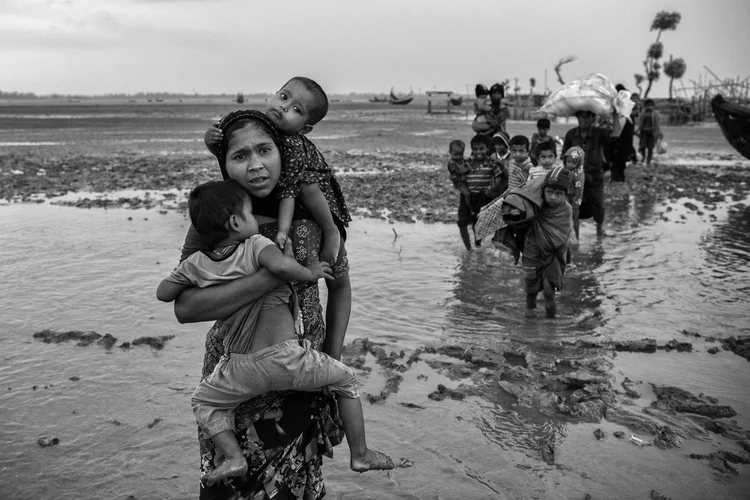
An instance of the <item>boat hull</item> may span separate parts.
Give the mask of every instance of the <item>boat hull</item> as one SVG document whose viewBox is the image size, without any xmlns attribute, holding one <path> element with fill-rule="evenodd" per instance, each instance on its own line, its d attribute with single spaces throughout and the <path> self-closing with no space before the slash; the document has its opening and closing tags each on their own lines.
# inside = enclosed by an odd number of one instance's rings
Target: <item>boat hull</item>
<svg viewBox="0 0 750 500">
<path fill-rule="evenodd" d="M 730 144 L 741 154 L 746 158 L 750 159 L 750 108 L 725 101 L 721 95 L 717 95 L 712 99 L 711 104 L 714 114 L 723 134 Z"/>
</svg>

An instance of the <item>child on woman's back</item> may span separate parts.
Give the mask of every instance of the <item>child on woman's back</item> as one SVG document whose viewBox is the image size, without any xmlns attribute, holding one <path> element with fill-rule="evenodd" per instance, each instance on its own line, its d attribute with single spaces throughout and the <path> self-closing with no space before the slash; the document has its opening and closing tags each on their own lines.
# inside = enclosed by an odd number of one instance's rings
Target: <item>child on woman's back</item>
<svg viewBox="0 0 750 500">
<path fill-rule="evenodd" d="M 328 99 L 322 88 L 313 80 L 303 77 L 293 77 L 266 103 L 266 114 L 281 132 L 282 175 L 278 183 L 280 203 L 276 244 L 283 249 L 287 241 L 294 210 L 295 198 L 299 197 L 302 203 L 322 229 L 324 238 L 321 259 L 333 264 L 337 260 L 341 247 L 344 228 L 351 219 L 338 183 L 323 157 L 312 142 L 304 136 L 328 113 Z M 215 154 L 223 136 L 219 127 L 213 126 L 206 132 L 205 139 L 207 148 Z"/>
<path fill-rule="evenodd" d="M 341 415 L 351 454 L 351 469 L 360 472 L 375 469 L 389 469 L 394 466 L 388 456 L 367 448 L 357 379 L 352 370 L 342 363 L 311 348 L 309 341 L 300 342 L 295 332 L 293 311 L 294 298 L 288 285 L 284 284 L 236 312 L 224 321 L 226 331 L 224 355 L 211 375 L 202 381 L 195 390 L 191 401 L 196 418 L 206 436 L 212 439 L 223 460 L 203 479 L 212 482 L 247 473 L 247 463 L 234 436 L 234 409 L 241 403 L 265 392 L 284 390 L 317 391 L 327 388 L 337 396 Z M 306 267 L 280 251 L 272 241 L 258 234 L 258 224 L 252 213 L 252 199 L 236 181 L 211 181 L 195 188 L 189 196 L 189 210 L 191 221 L 201 238 L 202 250 L 189 256 L 157 289 L 157 299 L 170 303 L 187 287 L 196 286 L 202 288 L 234 280 L 256 272 L 263 266 L 284 280 L 315 281 L 321 278 L 332 279 L 330 264 L 316 261 Z M 279 326 L 274 333 L 256 332 L 258 321 L 265 315 Z"/>
</svg>

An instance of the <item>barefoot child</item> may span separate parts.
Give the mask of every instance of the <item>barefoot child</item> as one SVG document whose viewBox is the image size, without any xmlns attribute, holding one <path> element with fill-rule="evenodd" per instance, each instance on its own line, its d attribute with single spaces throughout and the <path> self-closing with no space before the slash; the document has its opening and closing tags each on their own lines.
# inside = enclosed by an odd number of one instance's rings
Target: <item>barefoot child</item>
<svg viewBox="0 0 750 500">
<path fill-rule="evenodd" d="M 471 163 L 464 158 L 465 144 L 462 140 L 452 140 L 449 145 L 449 151 L 450 159 L 447 166 L 451 180 L 454 186 L 460 193 L 460 203 L 464 205 L 470 212 L 472 216 L 476 214 L 471 205 L 471 196 L 466 183 L 466 177 L 471 168 Z"/>
<path fill-rule="evenodd" d="M 244 475 L 249 468 L 234 435 L 234 410 L 240 403 L 266 392 L 283 390 L 318 391 L 326 388 L 337 395 L 340 412 L 351 453 L 351 469 L 360 472 L 368 470 L 393 468 L 392 461 L 386 455 L 367 448 L 357 378 L 349 367 L 329 356 L 312 349 L 308 340 L 300 342 L 296 334 L 294 315 L 291 309 L 296 298 L 285 283 L 260 299 L 240 309 L 225 320 L 225 353 L 213 373 L 204 379 L 195 390 L 191 401 L 194 413 L 203 433 L 213 441 L 222 460 L 213 471 L 201 478 L 211 483 L 230 477 Z M 202 250 L 193 254 L 181 263 L 170 276 L 161 282 L 157 290 L 157 299 L 171 303 L 185 288 L 194 286 L 202 288 L 234 280 L 256 272 L 263 266 L 284 280 L 315 281 L 321 278 L 332 279 L 331 268 L 327 261 L 315 262 L 305 267 L 279 250 L 272 241 L 258 234 L 259 226 L 252 212 L 252 200 L 242 186 L 234 180 L 208 182 L 197 187 L 191 192 L 188 203 L 191 222 L 200 235 Z M 280 328 L 281 334 L 270 335 L 255 331 L 255 326 L 262 315 L 271 315 L 289 328 Z"/>
<path fill-rule="evenodd" d="M 563 275 L 569 259 L 569 253 L 567 244 L 572 228 L 572 210 L 566 199 L 571 182 L 571 173 L 561 166 L 556 166 L 547 175 L 542 184 L 542 204 L 525 233 L 522 263 L 526 272 L 525 283 L 528 310 L 536 309 L 538 292 L 543 292 L 547 318 L 554 318 L 556 314 L 555 292 L 563 288 Z"/>
<path fill-rule="evenodd" d="M 293 77 L 266 103 L 266 114 L 281 132 L 283 171 L 278 185 L 280 202 L 276 243 L 282 250 L 287 242 L 296 198 L 299 198 L 323 231 L 324 239 L 320 258 L 334 264 L 339 254 L 345 227 L 351 219 L 338 183 L 322 155 L 311 141 L 305 137 L 328 112 L 328 99 L 322 88 L 313 80 L 303 77 Z M 222 132 L 215 124 L 205 133 L 205 142 L 208 149 L 215 154 L 222 139 Z"/>
</svg>

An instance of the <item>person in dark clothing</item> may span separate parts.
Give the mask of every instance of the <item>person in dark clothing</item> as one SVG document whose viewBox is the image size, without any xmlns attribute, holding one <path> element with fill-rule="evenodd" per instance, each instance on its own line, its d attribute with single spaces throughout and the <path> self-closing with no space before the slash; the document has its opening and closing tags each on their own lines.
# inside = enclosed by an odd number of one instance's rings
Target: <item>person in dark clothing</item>
<svg viewBox="0 0 750 500">
<path fill-rule="evenodd" d="M 633 142 L 634 130 L 634 124 L 632 117 L 626 121 L 621 132 L 619 137 L 613 141 L 610 161 L 611 159 L 611 182 L 625 182 L 625 169 L 628 162 L 634 154 Z M 618 91 L 627 89 L 623 86 L 619 84 L 615 87 Z"/>
<path fill-rule="evenodd" d="M 605 236 L 603 225 L 605 213 L 604 200 L 604 149 L 610 146 L 610 132 L 606 129 L 594 126 L 595 114 L 589 111 L 580 111 L 575 114 L 579 125 L 566 133 L 562 150 L 564 156 L 568 149 L 574 146 L 578 146 L 582 148 L 585 154 L 584 172 L 585 177 L 583 197 L 579 214 L 579 219 L 593 218 L 596 222 L 597 236 Z"/>
</svg>

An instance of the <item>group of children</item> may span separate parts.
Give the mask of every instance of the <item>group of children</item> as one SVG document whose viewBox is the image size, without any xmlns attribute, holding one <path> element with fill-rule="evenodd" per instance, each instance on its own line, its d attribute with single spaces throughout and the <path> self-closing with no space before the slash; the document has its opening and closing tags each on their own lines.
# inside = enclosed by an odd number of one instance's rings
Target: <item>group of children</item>
<svg viewBox="0 0 750 500">
<path fill-rule="evenodd" d="M 584 184 L 584 151 L 579 147 L 572 147 L 563 155 L 562 162 L 557 158 L 557 142 L 549 133 L 551 122 L 545 118 L 537 121 L 537 130 L 530 141 L 525 135 L 517 135 L 509 138 L 507 133 L 499 132 L 491 137 L 479 133 L 470 140 L 471 155 L 466 159 L 464 141 L 452 140 L 449 145 L 448 172 L 454 187 L 460 192 L 457 222 L 462 240 L 467 250 L 472 250 L 469 228 L 474 228 L 481 208 L 499 198 L 506 201 L 511 193 L 532 201 L 528 213 L 509 204 L 502 217 L 513 234 L 510 239 L 496 234 L 497 241 L 513 242 L 512 249 L 523 256 L 527 273 L 526 286 L 528 310 L 536 308 L 536 297 L 539 291 L 544 291 L 546 311 L 549 317 L 555 317 L 554 291 L 562 289 L 562 276 L 569 257 L 568 245 L 576 243 L 579 235 L 578 210 L 582 200 Z M 481 246 L 481 239 L 475 237 L 474 247 Z M 560 215 L 561 207 L 569 206 L 569 212 L 565 211 Z M 553 232 L 554 238 L 545 237 Z M 548 217 L 553 211 L 556 217 Z M 565 258 L 553 258 L 556 254 Z M 550 225 L 556 226 L 550 231 Z"/>
<path fill-rule="evenodd" d="M 252 199 L 243 186 L 232 179 L 205 183 L 192 190 L 188 202 L 190 219 L 201 240 L 201 250 L 188 257 L 157 287 L 157 299 L 171 303 L 187 287 L 203 288 L 241 278 L 265 268 L 286 281 L 334 280 L 331 268 L 343 250 L 343 227 L 351 220 L 339 187 L 329 167 L 313 143 L 303 136 L 327 114 L 328 100 L 323 90 L 314 80 L 295 76 L 268 101 L 265 114 L 277 129 L 282 162 L 278 185 L 279 209 L 278 229 L 274 242 L 259 234 L 259 225 L 253 214 Z M 243 402 L 271 390 L 329 391 L 337 396 L 340 413 L 351 454 L 351 469 L 360 472 L 376 469 L 391 469 L 394 465 L 388 456 L 367 448 L 357 379 L 352 369 L 333 357 L 311 348 L 309 342 L 300 340 L 302 333 L 295 328 L 298 311 L 293 289 L 285 283 L 236 312 L 224 321 L 227 332 L 224 343 L 224 354 L 212 374 L 202 380 L 193 393 L 191 405 L 202 432 L 217 448 L 215 468 L 201 479 L 211 483 L 246 474 L 248 465 L 234 434 L 234 409 Z M 323 241 L 319 259 L 304 267 L 291 256 L 289 235 L 295 199 L 299 199 L 322 229 Z M 268 339 L 255 329 L 260 313 L 271 308 L 286 316 L 287 331 Z M 223 133 L 220 122 L 209 128 L 204 137 L 208 150 L 219 157 Z"/>
</svg>

